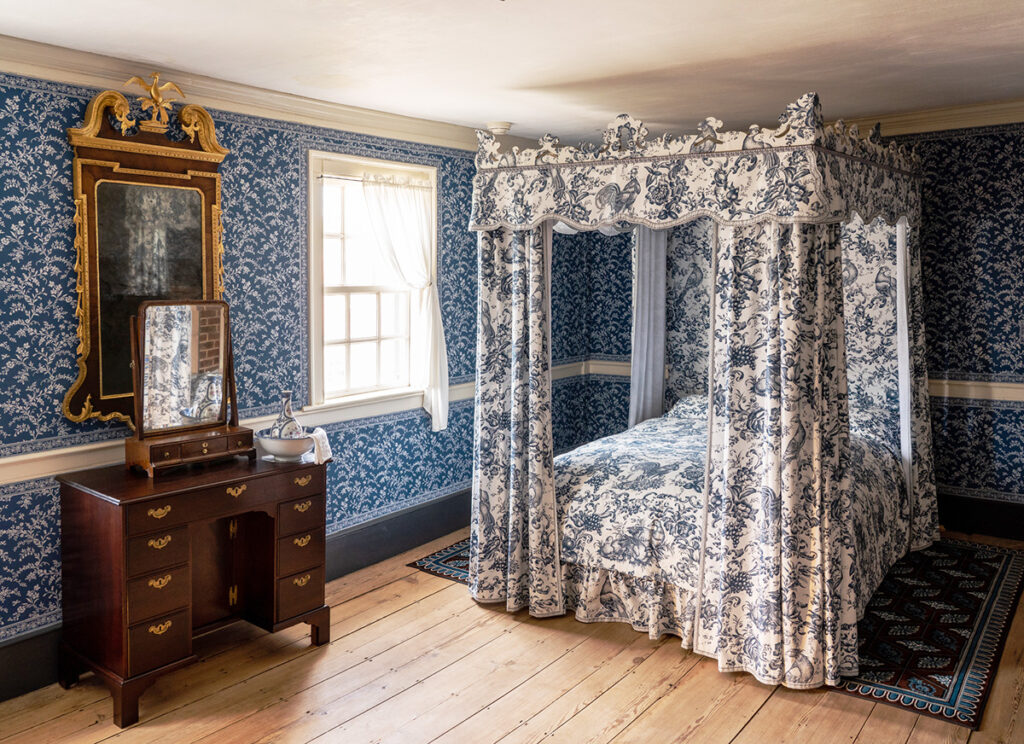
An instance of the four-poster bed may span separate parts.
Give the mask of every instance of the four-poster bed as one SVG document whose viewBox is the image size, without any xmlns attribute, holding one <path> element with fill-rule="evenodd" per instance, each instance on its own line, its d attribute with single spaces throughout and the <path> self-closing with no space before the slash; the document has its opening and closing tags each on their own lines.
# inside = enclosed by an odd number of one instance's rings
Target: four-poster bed
<svg viewBox="0 0 1024 744">
<path fill-rule="evenodd" d="M 647 141 L 644 126 L 620 115 L 598 146 L 563 147 L 547 136 L 536 150 L 503 152 L 490 134 L 480 133 L 471 227 L 479 232 L 479 311 L 470 592 L 480 602 L 502 602 L 540 617 L 574 611 L 582 621 L 623 620 L 652 634 L 677 633 L 685 647 L 718 659 L 721 670 L 750 672 L 763 682 L 801 688 L 830 684 L 857 672 L 857 617 L 889 566 L 907 550 L 927 546 L 937 535 L 926 380 L 918 245 L 919 185 L 911 156 L 838 125 L 825 129 L 814 93 L 789 106 L 775 131 L 720 132 L 718 120 L 705 119 L 696 135 Z M 637 249 L 650 242 L 643 231 L 668 231 L 668 323 L 664 335 L 669 413 L 554 459 L 551 440 L 550 325 L 551 230 L 556 223 L 579 230 L 638 228 Z M 653 376 L 638 366 L 634 352 L 634 391 Z"/>
</svg>

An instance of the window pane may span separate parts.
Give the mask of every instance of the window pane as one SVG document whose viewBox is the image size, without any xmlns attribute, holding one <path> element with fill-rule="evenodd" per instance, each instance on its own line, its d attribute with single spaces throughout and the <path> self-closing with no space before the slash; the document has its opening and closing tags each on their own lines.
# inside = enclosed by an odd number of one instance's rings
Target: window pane
<svg viewBox="0 0 1024 744">
<path fill-rule="evenodd" d="M 362 181 L 350 181 L 346 183 L 345 216 L 345 231 L 346 235 L 362 240 L 372 241 L 373 237 L 363 195 Z"/>
<path fill-rule="evenodd" d="M 373 338 L 377 336 L 377 295 L 372 293 L 355 293 L 350 295 L 351 327 L 351 338 Z"/>
<path fill-rule="evenodd" d="M 408 334 L 409 306 L 409 293 L 381 293 L 381 336 L 401 336 Z"/>
<path fill-rule="evenodd" d="M 346 236 L 345 265 L 345 284 L 349 286 L 363 286 L 377 284 L 375 266 L 377 249 L 376 244 L 370 243 L 363 237 Z"/>
<path fill-rule="evenodd" d="M 347 339 L 346 316 L 346 305 L 347 295 L 327 294 L 324 299 L 324 332 L 325 342 L 343 340 Z"/>
<path fill-rule="evenodd" d="M 404 339 L 392 339 L 381 341 L 381 385 L 392 387 L 403 387 L 409 384 L 408 340 Z"/>
<path fill-rule="evenodd" d="M 324 238 L 324 253 L 323 261 L 324 267 L 324 284 L 327 286 L 337 286 L 342 284 L 343 277 L 342 270 L 342 241 L 338 238 Z"/>
<path fill-rule="evenodd" d="M 345 358 L 346 360 L 347 345 L 327 345 L 324 349 L 324 388 L 326 398 L 338 393 L 344 392 L 347 387 Z"/>
<path fill-rule="evenodd" d="M 323 222 L 324 232 L 336 234 L 341 232 L 342 225 L 341 221 L 342 209 L 342 192 L 341 183 L 335 179 L 323 178 Z"/>
<path fill-rule="evenodd" d="M 359 389 L 377 386 L 377 342 L 351 343 L 351 389 Z"/>
</svg>

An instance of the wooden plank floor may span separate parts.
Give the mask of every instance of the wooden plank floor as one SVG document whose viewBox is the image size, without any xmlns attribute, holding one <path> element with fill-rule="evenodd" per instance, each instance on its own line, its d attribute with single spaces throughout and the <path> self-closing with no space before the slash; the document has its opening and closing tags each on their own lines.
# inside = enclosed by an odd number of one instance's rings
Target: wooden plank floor
<svg viewBox="0 0 1024 744">
<path fill-rule="evenodd" d="M 270 635 L 241 623 L 197 640 L 198 663 L 162 678 L 141 700 L 141 723 L 122 731 L 112 725 L 110 695 L 90 674 L 68 692 L 53 685 L 0 704 L 0 742 L 40 744 L 52 742 L 202 742 L 210 744 L 265 742 L 435 742 L 449 744 L 603 743 L 732 742 L 736 744 L 814 743 L 896 744 L 1024 742 L 1024 611 L 1018 608 L 980 732 L 975 732 L 899 709 L 827 690 L 796 691 L 759 684 L 748 675 L 719 673 L 714 661 L 680 650 L 678 638 L 653 642 L 622 624 L 581 624 L 568 617 L 540 620 L 473 603 L 464 586 L 408 568 L 405 564 L 465 536 L 460 532 L 328 584 L 328 601 L 332 606 L 332 644 L 320 649 L 310 648 L 305 626 Z M 1024 544 L 980 538 L 976 540 L 1024 548 Z"/>
</svg>

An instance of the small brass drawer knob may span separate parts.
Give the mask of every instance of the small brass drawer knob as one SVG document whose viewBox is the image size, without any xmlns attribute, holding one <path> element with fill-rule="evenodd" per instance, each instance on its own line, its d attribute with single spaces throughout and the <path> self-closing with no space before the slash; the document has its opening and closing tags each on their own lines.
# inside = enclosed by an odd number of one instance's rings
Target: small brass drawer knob
<svg viewBox="0 0 1024 744">
<path fill-rule="evenodd" d="M 294 484 L 298 486 L 303 487 L 307 485 L 311 482 L 312 476 L 311 474 L 304 475 L 306 476 L 297 477 L 293 479 Z"/>
<path fill-rule="evenodd" d="M 172 540 L 172 535 L 167 535 L 161 538 L 151 539 L 148 542 L 148 547 L 161 550 L 167 546 Z"/>
<path fill-rule="evenodd" d="M 311 507 L 312 503 L 309 499 L 305 501 L 294 505 L 294 510 L 301 513 L 305 512 Z"/>
<path fill-rule="evenodd" d="M 155 635 L 161 635 L 168 631 L 172 626 L 172 620 L 168 620 L 158 625 L 152 625 L 148 627 L 148 632 Z"/>
<path fill-rule="evenodd" d="M 171 454 L 170 451 L 166 451 L 162 454 L 165 459 L 170 458 Z"/>
<path fill-rule="evenodd" d="M 311 540 L 311 535 L 307 535 L 300 538 L 295 538 L 293 541 L 296 546 L 300 548 L 303 548 L 307 546 Z"/>
<path fill-rule="evenodd" d="M 148 515 L 156 519 L 162 519 L 170 513 L 172 509 L 172 505 L 167 505 L 157 508 L 152 508 L 147 511 Z"/>
<path fill-rule="evenodd" d="M 311 576 L 312 575 L 308 574 L 300 578 L 295 578 L 293 581 L 294 584 L 299 587 L 303 587 L 311 580 Z"/>
<path fill-rule="evenodd" d="M 151 587 L 159 590 L 164 588 L 172 581 L 172 575 L 169 574 L 162 577 L 148 580 L 148 585 Z"/>
<path fill-rule="evenodd" d="M 236 487 L 227 487 L 226 492 L 233 497 L 238 498 L 241 494 L 247 490 L 247 484 L 243 484 Z"/>
<path fill-rule="evenodd" d="M 238 447 L 243 447 L 244 445 L 244 440 L 237 440 L 236 445 Z"/>
</svg>

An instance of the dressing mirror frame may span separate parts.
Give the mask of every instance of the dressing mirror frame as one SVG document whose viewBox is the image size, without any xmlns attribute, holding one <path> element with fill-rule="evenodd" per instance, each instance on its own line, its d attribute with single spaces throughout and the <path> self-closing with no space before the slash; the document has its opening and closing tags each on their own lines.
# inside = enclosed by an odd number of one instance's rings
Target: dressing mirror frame
<svg viewBox="0 0 1024 744">
<path fill-rule="evenodd" d="M 125 439 L 126 466 L 144 469 L 151 478 L 163 470 L 185 465 L 242 456 L 255 460 L 256 454 L 252 430 L 239 425 L 230 325 L 230 312 L 227 303 L 222 300 L 157 300 L 140 303 L 137 315 L 132 317 L 130 325 L 134 413 L 136 424 L 134 435 Z M 222 340 L 223 376 L 221 385 L 222 405 L 221 409 L 226 415 L 214 421 L 147 432 L 143 427 L 145 396 L 144 377 L 146 321 L 148 309 L 160 306 L 212 306 L 223 307 L 223 331 Z"/>
<path fill-rule="evenodd" d="M 77 308 L 77 376 L 62 401 L 62 414 L 74 423 L 93 418 L 103 421 L 119 420 L 134 428 L 133 392 L 127 391 L 104 393 L 102 382 L 101 284 L 98 215 L 98 184 L 112 181 L 143 186 L 193 189 L 201 193 L 201 244 L 196 247 L 202 267 L 202 287 L 197 287 L 193 297 L 164 299 L 219 299 L 223 293 L 223 253 L 219 165 L 229 151 L 218 144 L 212 119 L 204 108 L 193 104 L 182 106 L 175 115 L 184 138 L 176 141 L 167 137 L 170 103 L 162 98 L 154 80 L 155 98 L 139 98 L 153 115 L 147 122 L 131 118 L 128 100 L 122 93 L 108 89 L 94 97 L 87 107 L 83 127 L 68 129 L 68 140 L 74 151 L 73 176 Z M 122 370 L 127 381 L 133 379 L 130 371 Z M 129 336 L 128 322 L 124 323 L 124 335 Z M 121 325 L 118 317 L 113 327 Z"/>
</svg>

